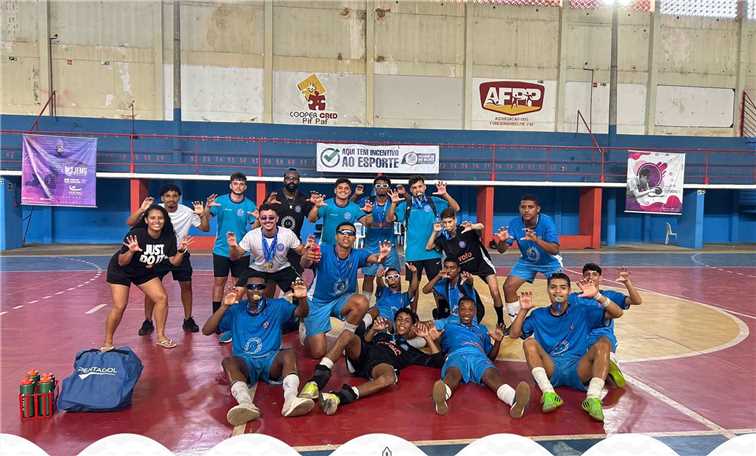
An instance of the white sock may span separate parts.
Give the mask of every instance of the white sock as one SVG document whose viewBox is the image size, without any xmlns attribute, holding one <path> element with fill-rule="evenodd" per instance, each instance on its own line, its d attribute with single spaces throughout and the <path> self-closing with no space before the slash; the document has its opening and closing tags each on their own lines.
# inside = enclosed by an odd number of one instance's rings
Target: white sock
<svg viewBox="0 0 756 456">
<path fill-rule="evenodd" d="M 359 397 L 359 391 L 357 387 L 355 386 L 350 387 L 355 394 L 358 399 Z"/>
<path fill-rule="evenodd" d="M 516 318 L 516 317 L 519 312 L 521 308 L 519 300 L 512 302 L 508 302 L 506 303 L 507 311 L 512 318 Z"/>
<path fill-rule="evenodd" d="M 416 337 L 407 341 L 409 345 L 415 348 L 420 349 L 426 346 L 427 345 L 427 341 L 422 337 Z"/>
<path fill-rule="evenodd" d="M 239 404 L 251 404 L 252 400 L 248 390 L 246 382 L 240 381 L 235 381 L 231 386 L 231 394 L 236 400 Z"/>
<path fill-rule="evenodd" d="M 498 398 L 503 402 L 511 406 L 514 402 L 515 395 L 515 391 L 512 387 L 507 384 L 503 384 L 497 389 L 496 393 Z"/>
<path fill-rule="evenodd" d="M 298 393 L 300 381 L 298 376 L 292 373 L 288 375 L 284 378 L 282 383 L 284 400 L 287 401 L 291 399 L 296 397 Z"/>
<path fill-rule="evenodd" d="M 445 397 L 446 400 L 449 400 L 452 395 L 452 391 L 450 387 L 444 383 L 445 388 L 446 392 Z"/>
<path fill-rule="evenodd" d="M 366 313 L 364 317 L 363 318 L 363 322 L 365 323 L 365 327 L 368 328 L 372 324 L 373 320 L 372 315 L 371 317 L 370 313 Z"/>
<path fill-rule="evenodd" d="M 319 364 L 324 366 L 328 368 L 329 369 L 333 369 L 334 363 L 333 361 L 326 357 L 323 357 L 319 363 Z"/>
<path fill-rule="evenodd" d="M 543 367 L 536 367 L 531 370 L 531 373 L 536 382 L 543 393 L 550 392 L 554 392 L 554 389 L 552 385 L 549 380 L 545 370 Z"/>
<path fill-rule="evenodd" d="M 590 381 L 588 389 L 586 396 L 588 398 L 594 397 L 595 398 L 601 398 L 601 393 L 605 383 L 604 379 L 596 377 L 592 377 Z"/>
</svg>

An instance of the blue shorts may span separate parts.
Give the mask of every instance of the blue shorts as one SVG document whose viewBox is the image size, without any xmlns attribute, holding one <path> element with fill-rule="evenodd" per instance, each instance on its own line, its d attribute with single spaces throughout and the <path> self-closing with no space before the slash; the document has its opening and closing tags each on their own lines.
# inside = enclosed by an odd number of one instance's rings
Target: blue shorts
<svg viewBox="0 0 756 456">
<path fill-rule="evenodd" d="M 335 317 L 343 320 L 344 318 L 341 314 L 342 309 L 344 308 L 352 294 L 345 294 L 329 302 L 320 300 L 313 298 L 309 300 L 309 313 L 304 319 L 306 334 L 307 337 L 328 332 L 331 328 L 330 317 Z"/>
<path fill-rule="evenodd" d="M 612 330 L 609 330 L 609 328 L 599 328 L 593 330 L 588 337 L 588 346 L 589 348 L 593 345 L 602 337 L 606 337 L 609 341 L 611 345 L 611 352 L 616 353 L 616 349 L 618 344 L 616 337 Z"/>
<path fill-rule="evenodd" d="M 267 383 L 281 383 L 270 378 L 270 370 L 275 358 L 279 352 L 278 350 L 275 351 L 262 356 L 252 356 L 245 354 L 237 355 L 232 355 L 243 360 L 247 370 L 248 376 L 248 384 L 253 385 L 259 381 L 263 381 Z"/>
<path fill-rule="evenodd" d="M 587 391 L 587 387 L 580 379 L 578 373 L 578 364 L 581 358 L 580 357 L 564 356 L 562 357 L 554 357 L 553 360 L 555 367 L 553 372 L 549 380 L 553 387 L 564 386 L 572 388 L 581 391 Z"/>
<path fill-rule="evenodd" d="M 559 262 L 546 265 L 536 265 L 525 261 L 520 258 L 513 267 L 509 275 L 520 278 L 530 283 L 532 283 L 537 273 L 541 272 L 547 279 L 553 274 L 559 272 L 563 272 L 561 261 L 561 257 L 559 257 Z"/>
<path fill-rule="evenodd" d="M 385 261 L 382 265 L 377 263 L 375 264 L 365 266 L 361 269 L 364 276 L 376 276 L 379 267 L 396 269 L 399 272 L 401 272 L 398 253 L 397 252 L 396 246 L 394 246 Z M 376 244 L 376 246 L 365 247 L 371 254 L 375 254 L 379 253 L 379 248 Z"/>
<path fill-rule="evenodd" d="M 484 373 L 487 369 L 495 367 L 491 360 L 482 353 L 474 354 L 467 351 L 463 352 L 452 352 L 447 358 L 442 368 L 441 375 L 441 379 L 445 378 L 448 369 L 453 368 L 459 369 L 462 375 L 462 383 L 476 383 L 481 384 Z"/>
</svg>

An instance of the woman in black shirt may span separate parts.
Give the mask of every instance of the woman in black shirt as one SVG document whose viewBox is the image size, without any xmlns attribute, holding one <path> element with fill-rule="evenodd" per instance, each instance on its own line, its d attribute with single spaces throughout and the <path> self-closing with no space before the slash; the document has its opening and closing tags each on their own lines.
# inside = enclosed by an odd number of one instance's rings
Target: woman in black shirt
<svg viewBox="0 0 756 456">
<path fill-rule="evenodd" d="M 113 306 L 107 318 L 105 341 L 100 350 L 106 351 L 113 349 L 113 335 L 120 322 L 128 302 L 129 292 L 132 283 L 141 289 L 143 293 L 155 303 L 155 316 L 158 345 L 164 348 L 174 348 L 177 344 L 165 335 L 165 328 L 167 317 L 167 294 L 156 271 L 158 265 L 168 260 L 174 267 L 181 264 L 191 242 L 191 236 L 186 236 L 178 246 L 174 230 L 167 211 L 162 207 L 153 204 L 146 212 L 141 221 L 130 230 L 124 239 L 123 246 L 111 259 L 108 268 L 106 281 L 110 284 L 113 302 Z"/>
</svg>

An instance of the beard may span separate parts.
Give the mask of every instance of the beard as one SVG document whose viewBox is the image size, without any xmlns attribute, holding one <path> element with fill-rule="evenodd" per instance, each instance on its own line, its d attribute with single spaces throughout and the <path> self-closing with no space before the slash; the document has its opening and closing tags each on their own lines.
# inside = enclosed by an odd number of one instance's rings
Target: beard
<svg viewBox="0 0 756 456">
<path fill-rule="evenodd" d="M 298 184 L 292 183 L 289 183 L 285 184 L 286 191 L 287 190 L 292 193 L 296 191 L 298 187 Z"/>
</svg>

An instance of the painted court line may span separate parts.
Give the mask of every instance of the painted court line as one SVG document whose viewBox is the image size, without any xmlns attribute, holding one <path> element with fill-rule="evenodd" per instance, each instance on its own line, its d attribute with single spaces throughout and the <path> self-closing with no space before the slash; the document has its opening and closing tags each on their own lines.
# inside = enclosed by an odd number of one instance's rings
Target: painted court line
<svg viewBox="0 0 756 456">
<path fill-rule="evenodd" d="M 13 307 L 13 309 L 20 309 L 24 307 L 23 305 L 20 305 Z"/>
<path fill-rule="evenodd" d="M 38 300 L 31 300 L 33 301 L 29 301 L 28 304 L 33 304 L 38 302 Z"/>
<path fill-rule="evenodd" d="M 85 314 L 91 314 L 98 311 L 99 310 L 108 305 L 106 304 L 99 304 L 86 311 Z"/>
<path fill-rule="evenodd" d="M 7 311 L 2 311 L 4 312 L 0 312 L 0 316 L 4 315 L 8 313 Z"/>
</svg>

